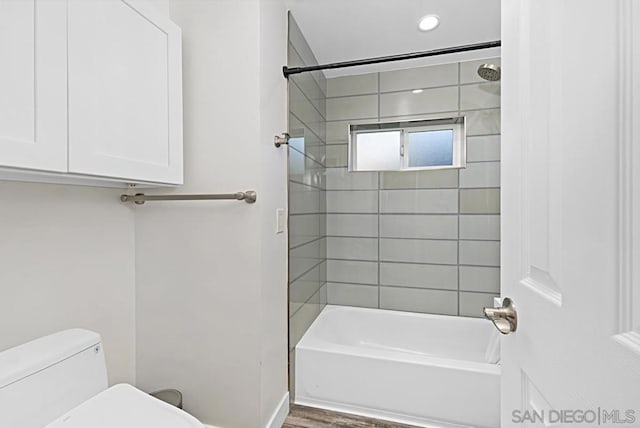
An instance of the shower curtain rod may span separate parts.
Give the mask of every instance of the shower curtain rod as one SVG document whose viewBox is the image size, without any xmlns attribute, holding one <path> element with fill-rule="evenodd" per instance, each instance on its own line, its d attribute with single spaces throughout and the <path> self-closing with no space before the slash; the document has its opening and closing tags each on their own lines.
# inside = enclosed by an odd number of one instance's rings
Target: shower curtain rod
<svg viewBox="0 0 640 428">
<path fill-rule="evenodd" d="M 463 52 L 492 48 L 501 46 L 501 40 L 494 41 L 437 49 L 433 50 L 386 56 L 341 62 L 329 63 L 325 64 L 290 68 L 287 66 L 283 66 L 283 71 L 284 77 L 288 79 L 290 75 L 314 71 L 329 69 L 334 69 L 398 61 Z"/>
</svg>

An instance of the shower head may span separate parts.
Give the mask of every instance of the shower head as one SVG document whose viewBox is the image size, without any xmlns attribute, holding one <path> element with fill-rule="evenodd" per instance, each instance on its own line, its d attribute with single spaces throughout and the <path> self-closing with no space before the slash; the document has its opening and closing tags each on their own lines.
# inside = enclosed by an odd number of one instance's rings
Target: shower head
<svg viewBox="0 0 640 428">
<path fill-rule="evenodd" d="M 485 64 L 480 65 L 477 71 L 478 75 L 483 79 L 489 81 L 499 81 L 501 76 L 501 70 L 500 66 L 492 64 L 485 63 Z"/>
</svg>

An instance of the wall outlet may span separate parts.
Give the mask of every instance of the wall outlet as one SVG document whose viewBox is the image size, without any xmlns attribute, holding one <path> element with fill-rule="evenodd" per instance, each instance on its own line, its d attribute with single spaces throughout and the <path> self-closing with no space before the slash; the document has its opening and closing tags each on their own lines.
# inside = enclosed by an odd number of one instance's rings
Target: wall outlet
<svg viewBox="0 0 640 428">
<path fill-rule="evenodd" d="M 277 234 L 284 233 L 285 225 L 286 222 L 285 211 L 283 208 L 279 208 L 277 209 L 276 210 L 276 232 Z"/>
</svg>

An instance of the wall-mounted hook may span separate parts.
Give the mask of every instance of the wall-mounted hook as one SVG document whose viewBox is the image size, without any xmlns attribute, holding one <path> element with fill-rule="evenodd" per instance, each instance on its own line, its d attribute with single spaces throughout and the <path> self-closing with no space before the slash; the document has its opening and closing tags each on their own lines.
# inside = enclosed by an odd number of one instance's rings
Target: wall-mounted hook
<svg viewBox="0 0 640 428">
<path fill-rule="evenodd" d="M 286 144 L 288 145 L 290 136 L 288 133 L 283 133 L 279 136 L 274 136 L 274 144 L 276 148 L 279 148 L 281 145 Z"/>
</svg>

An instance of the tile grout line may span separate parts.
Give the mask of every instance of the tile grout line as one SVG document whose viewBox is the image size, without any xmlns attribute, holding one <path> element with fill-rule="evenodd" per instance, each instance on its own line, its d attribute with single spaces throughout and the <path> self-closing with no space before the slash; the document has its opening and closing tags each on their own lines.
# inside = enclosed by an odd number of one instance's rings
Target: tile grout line
<svg viewBox="0 0 640 428">
<path fill-rule="evenodd" d="M 489 268 L 500 268 L 500 265 L 480 264 L 475 264 L 465 263 L 459 265 L 455 263 L 441 263 L 429 261 L 428 262 L 422 261 L 410 261 L 402 260 L 384 259 L 380 260 L 380 264 L 397 264 L 412 265 L 435 266 L 458 267 L 456 266 L 466 267 Z M 371 259 L 355 259 L 339 258 L 328 258 L 327 261 L 356 263 L 377 263 L 377 260 Z M 295 278 L 299 280 L 299 277 Z"/>
<path fill-rule="evenodd" d="M 457 315 L 460 316 L 460 203 L 461 199 L 460 184 L 461 169 L 458 169 L 458 188 L 457 192 L 458 200 L 457 227 L 457 275 Z M 461 63 L 459 62 L 457 63 L 458 81 L 458 117 L 461 113 L 460 111 L 461 105 L 461 92 L 460 88 L 461 78 Z M 466 140 L 465 143 L 466 146 Z"/>
<path fill-rule="evenodd" d="M 318 108 L 309 97 L 309 95 L 305 93 L 305 92 L 295 80 L 296 79 L 292 79 L 291 81 L 297 88 L 303 96 L 305 99 L 320 116 L 321 116 L 322 120 L 326 121 L 326 118 Z M 320 89 L 321 94 L 322 92 L 321 88 L 317 88 Z"/>
<path fill-rule="evenodd" d="M 380 255 L 380 246 L 381 242 L 380 240 L 381 230 L 380 223 L 380 218 L 381 176 L 381 172 L 376 172 L 377 176 L 377 217 L 376 215 L 377 223 L 377 294 L 377 308 L 381 310 L 381 281 L 380 274 L 381 270 Z M 380 114 L 381 110 L 380 101 L 380 71 L 377 74 L 377 107 L 378 115 L 377 120 L 380 121 Z"/>
<path fill-rule="evenodd" d="M 394 90 L 381 92 L 379 83 L 378 86 L 379 88 L 377 93 L 373 92 L 357 92 L 352 94 L 344 95 L 330 96 L 326 96 L 327 100 L 332 99 L 339 99 L 357 97 L 378 95 L 399 94 L 410 92 L 416 88 L 400 89 Z M 468 83 L 456 83 L 448 85 L 428 86 L 422 87 L 423 91 L 427 91 L 435 89 L 452 88 L 458 88 L 462 86 L 499 86 L 494 82 L 470 82 Z M 375 73 L 379 75 L 381 73 Z"/>
<path fill-rule="evenodd" d="M 500 242 L 500 239 L 490 239 L 468 238 L 463 239 L 455 238 L 420 237 L 416 237 L 380 236 L 370 236 L 348 235 L 325 235 L 306 242 L 310 243 L 322 238 L 349 239 L 371 240 L 375 239 L 388 240 L 415 241 L 425 241 L 448 242 L 456 242 L 460 241 L 471 242 Z M 306 244 L 298 244 L 290 249 L 306 245 Z"/>
<path fill-rule="evenodd" d="M 481 107 L 483 108 L 445 110 L 427 111 L 420 111 L 410 114 L 399 114 L 384 116 L 370 116 L 342 117 L 327 119 L 326 122 L 331 124 L 339 122 L 359 121 L 361 123 L 365 123 L 374 120 L 380 120 L 386 122 L 407 121 L 412 120 L 427 119 L 431 116 L 449 114 L 454 114 L 458 112 L 470 113 L 479 112 L 483 112 L 500 110 L 500 107 Z M 486 135 L 500 135 L 500 133 L 489 133 L 487 134 L 471 134 L 467 136 L 472 137 Z"/>
<path fill-rule="evenodd" d="M 381 284 L 380 287 L 403 289 L 425 290 L 444 291 L 453 293 L 457 293 L 457 289 L 453 288 L 425 287 L 408 285 L 388 284 Z M 328 283 L 340 285 L 353 285 L 367 287 L 379 287 L 375 284 L 367 283 L 350 282 L 342 281 L 328 281 Z M 475 294 L 488 295 L 495 295 L 499 292 L 492 291 L 488 291 L 468 290 L 465 289 L 460 291 L 462 292 Z"/>
<path fill-rule="evenodd" d="M 303 63 L 304 65 L 308 65 L 309 64 L 304 64 L 304 60 L 297 47 L 289 40 L 288 42 L 288 46 L 292 48 Z M 318 87 L 325 97 L 325 99 L 327 98 L 326 93 L 323 92 L 320 83 L 315 77 L 314 73 L 309 73 L 311 77 L 312 77 Z M 313 58 L 313 62 L 315 62 L 316 63 L 312 65 L 317 65 L 319 64 L 307 42 L 307 47 L 312 54 Z M 306 44 L 306 39 L 305 42 Z"/>
</svg>

